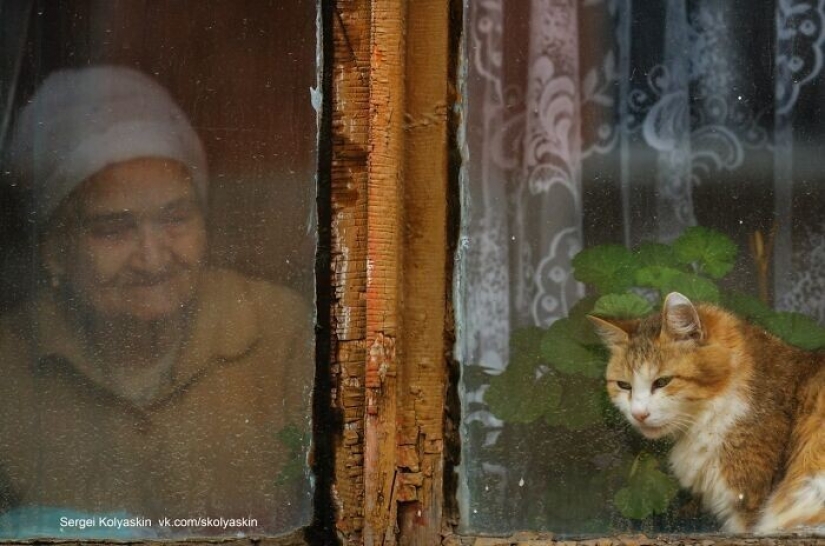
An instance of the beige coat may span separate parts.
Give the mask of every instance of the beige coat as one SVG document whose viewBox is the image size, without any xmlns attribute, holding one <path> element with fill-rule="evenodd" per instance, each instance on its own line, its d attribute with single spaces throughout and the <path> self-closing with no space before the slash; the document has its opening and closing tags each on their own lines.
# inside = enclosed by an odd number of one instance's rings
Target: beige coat
<svg viewBox="0 0 825 546">
<path fill-rule="evenodd" d="M 29 307 L 0 319 L 0 488 L 0 500 L 6 508 L 32 506 L 65 508 L 93 513 L 118 511 L 143 518 L 250 517 L 258 519 L 258 529 L 232 529 L 228 532 L 276 532 L 305 523 L 310 494 L 304 467 L 306 451 L 289 447 L 289 431 L 298 431 L 308 438 L 313 367 L 312 322 L 308 307 L 290 290 L 225 271 L 205 273 L 191 334 L 173 368 L 171 385 L 144 409 L 117 395 L 94 371 L 73 328 L 52 300 L 44 296 Z"/>
</svg>

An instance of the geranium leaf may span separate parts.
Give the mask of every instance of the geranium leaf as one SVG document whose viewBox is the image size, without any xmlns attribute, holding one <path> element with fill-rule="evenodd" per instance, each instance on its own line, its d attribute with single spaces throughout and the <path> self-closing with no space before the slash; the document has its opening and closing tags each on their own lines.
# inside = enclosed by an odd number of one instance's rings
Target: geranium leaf
<svg viewBox="0 0 825 546">
<path fill-rule="evenodd" d="M 545 414 L 544 420 L 548 425 L 565 427 L 570 430 L 579 431 L 584 430 L 597 424 L 603 422 L 604 392 L 603 381 L 579 376 L 563 376 L 559 382 L 562 390 L 561 402 L 557 407 Z M 604 374 L 603 369 L 599 378 Z"/>
<path fill-rule="evenodd" d="M 512 335 L 510 361 L 508 366 L 500 375 L 490 377 L 489 386 L 483 397 L 495 416 L 505 421 L 515 423 L 530 423 L 535 421 L 558 405 L 561 397 L 561 386 L 547 374 L 542 372 L 545 362 L 540 353 L 540 345 L 544 331 L 538 328 L 526 328 L 517 331 Z"/>
<path fill-rule="evenodd" d="M 607 317 L 628 319 L 631 318 L 639 318 L 650 314 L 654 309 L 646 299 L 636 294 L 628 293 L 626 294 L 610 294 L 603 296 L 596 301 L 593 310 L 594 314 Z"/>
<path fill-rule="evenodd" d="M 674 478 L 660 471 L 655 457 L 642 453 L 634 466 L 626 486 L 620 489 L 614 497 L 614 504 L 624 516 L 633 519 L 643 519 L 652 515 L 665 512 L 677 493 L 679 488 Z"/>
<path fill-rule="evenodd" d="M 762 324 L 765 319 L 775 314 L 775 311 L 758 299 L 748 295 L 738 292 L 727 292 L 724 297 L 724 306 L 741 317 Z"/>
<path fill-rule="evenodd" d="M 672 268 L 656 266 L 641 268 L 637 273 L 636 282 L 641 286 L 650 287 L 659 290 L 662 295 L 675 291 L 680 292 L 690 299 L 698 301 L 717 303 L 720 298 L 720 292 L 716 285 L 711 281 L 698 275 L 688 273 Z"/>
<path fill-rule="evenodd" d="M 697 264 L 701 271 L 714 278 L 719 279 L 731 271 L 733 267 L 737 253 L 737 247 L 731 239 L 723 234 L 708 228 L 696 226 L 687 229 L 672 245 L 677 259 L 684 264 Z"/>
<path fill-rule="evenodd" d="M 574 257 L 572 262 L 575 278 L 583 283 L 592 285 L 602 294 L 617 292 L 623 292 L 633 285 L 635 272 L 638 266 L 630 251 L 623 246 L 615 245 L 602 245 L 583 250 Z"/>
<path fill-rule="evenodd" d="M 644 242 L 633 253 L 640 267 L 655 266 L 659 266 L 676 268 L 679 267 L 680 263 L 676 256 L 674 249 L 670 246 L 665 244 L 653 242 Z"/>
<path fill-rule="evenodd" d="M 791 312 L 778 312 L 770 316 L 766 317 L 760 321 L 764 327 L 788 343 L 806 350 L 814 350 L 825 347 L 825 330 L 814 320 L 803 314 Z"/>
<path fill-rule="evenodd" d="M 572 338 L 583 345 L 598 345 L 602 342 L 593 329 L 592 324 L 586 316 L 593 313 L 594 304 L 599 298 L 595 296 L 588 296 L 576 303 L 569 311 L 568 319 L 570 323 L 569 330 Z"/>
<path fill-rule="evenodd" d="M 601 377 L 604 372 L 607 360 L 607 353 L 598 345 L 585 345 L 576 340 L 581 333 L 573 322 L 568 319 L 561 319 L 552 324 L 544 335 L 541 342 L 541 353 L 544 359 L 557 370 L 566 374 L 577 374 L 593 378 Z"/>
</svg>

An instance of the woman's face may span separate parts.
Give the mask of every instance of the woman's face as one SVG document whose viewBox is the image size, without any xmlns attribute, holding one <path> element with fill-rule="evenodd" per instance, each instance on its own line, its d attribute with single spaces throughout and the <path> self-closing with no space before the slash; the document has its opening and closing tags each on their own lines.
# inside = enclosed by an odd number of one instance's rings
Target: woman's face
<svg viewBox="0 0 825 546">
<path fill-rule="evenodd" d="M 71 222 L 63 247 L 54 262 L 64 279 L 85 305 L 101 316 L 109 318 L 125 318 L 149 321 L 170 317 L 181 310 L 193 297 L 203 263 L 206 247 L 205 219 L 187 169 L 178 162 L 159 158 L 140 158 L 111 165 L 94 175 L 79 187 L 76 202 L 76 221 Z"/>
</svg>

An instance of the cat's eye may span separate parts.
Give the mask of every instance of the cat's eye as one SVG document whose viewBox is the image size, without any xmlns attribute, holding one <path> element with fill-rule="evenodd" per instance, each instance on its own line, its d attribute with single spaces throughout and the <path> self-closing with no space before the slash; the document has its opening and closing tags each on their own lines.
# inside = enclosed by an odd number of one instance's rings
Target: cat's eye
<svg viewBox="0 0 825 546">
<path fill-rule="evenodd" d="M 617 385 L 620 389 L 629 391 L 633 389 L 630 383 L 622 381 L 617 381 L 616 383 Z"/>
<path fill-rule="evenodd" d="M 673 378 L 669 376 L 665 377 L 661 377 L 655 380 L 652 384 L 653 390 L 659 389 L 665 387 L 671 382 Z"/>
</svg>

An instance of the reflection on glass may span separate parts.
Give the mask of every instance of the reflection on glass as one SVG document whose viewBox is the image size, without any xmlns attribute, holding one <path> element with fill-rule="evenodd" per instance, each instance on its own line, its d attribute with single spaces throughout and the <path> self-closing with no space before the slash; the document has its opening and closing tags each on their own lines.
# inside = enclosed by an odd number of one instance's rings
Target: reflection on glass
<svg viewBox="0 0 825 546">
<path fill-rule="evenodd" d="M 112 63 L 134 54 L 150 63 L 150 51 L 133 52 L 133 26 L 118 27 L 135 8 L 168 8 L 172 3 L 102 3 L 40 11 L 36 16 L 121 28 L 125 34 L 102 40 L 110 55 L 89 54 L 102 62 L 63 63 L 40 52 L 56 68 L 45 73 L 21 62 L 18 105 L 4 149 L 5 191 L 18 199 L 23 219 L 8 246 L 19 258 L 5 261 L 3 311 L 0 320 L 3 380 L 0 392 L 0 537 L 154 538 L 279 533 L 308 523 L 311 494 L 307 459 L 313 366 L 312 255 L 314 236 L 304 224 L 312 203 L 314 120 L 304 80 L 276 86 L 283 95 L 260 99 L 265 106 L 300 103 L 289 116 L 214 126 L 193 124 L 187 110 L 206 120 L 219 104 L 239 115 L 250 90 L 231 90 L 210 68 L 191 57 L 192 71 L 178 87 L 163 85 L 137 63 Z M 288 10 L 305 34 L 307 51 L 288 50 L 308 67 L 284 66 L 284 73 L 314 77 L 314 3 L 302 7 Z M 260 42 L 277 29 L 250 19 L 250 8 L 269 21 L 275 11 L 269 2 L 252 2 L 219 23 L 244 29 Z M 198 3 L 201 14 L 191 24 L 219 21 L 236 3 Z M 265 248 L 271 232 L 298 234 L 284 247 Z M 247 82 L 256 93 L 279 76 L 258 73 Z M 238 45 L 229 41 L 216 58 L 238 56 Z M 167 15 L 179 21 L 187 11 L 177 3 Z M 223 103 L 211 98 L 215 86 L 228 90 Z M 268 132 L 294 142 L 281 150 Z M 196 99 L 186 104 L 173 98 L 172 89 Z M 42 46 L 32 38 L 27 45 L 29 58 Z M 280 59 L 288 54 L 274 49 L 260 55 Z M 165 37 L 167 47 L 185 47 L 179 39 Z M 206 25 L 189 30 L 192 38 L 210 30 Z M 167 83 L 175 83 L 174 74 L 158 69 Z M 237 143 L 222 146 L 225 136 L 234 136 Z M 294 157 L 273 157 L 294 150 Z"/>
<path fill-rule="evenodd" d="M 619 413 L 604 388 L 609 354 L 586 315 L 631 318 L 658 313 L 666 295 L 673 291 L 732 310 L 788 343 L 807 350 L 825 346 L 823 179 L 825 160 L 815 151 L 825 138 L 821 104 L 825 90 L 821 47 L 825 39 L 825 12 L 818 3 L 736 2 L 689 1 L 486 2 L 466 1 L 467 73 L 464 190 L 467 202 L 462 240 L 458 353 L 463 365 L 463 508 L 467 530 L 495 532 L 538 529 L 570 534 L 718 530 L 726 521 L 680 487 L 669 462 L 672 440 L 649 441 L 637 430 L 644 411 Z M 752 530 L 755 496 L 733 485 L 727 491 L 751 510 L 743 525 Z M 788 384 L 814 385 L 818 378 L 802 365 Z M 657 376 L 650 378 L 650 389 L 667 393 L 680 385 Z M 610 394 L 616 394 L 633 381 L 613 376 Z"/>
</svg>

